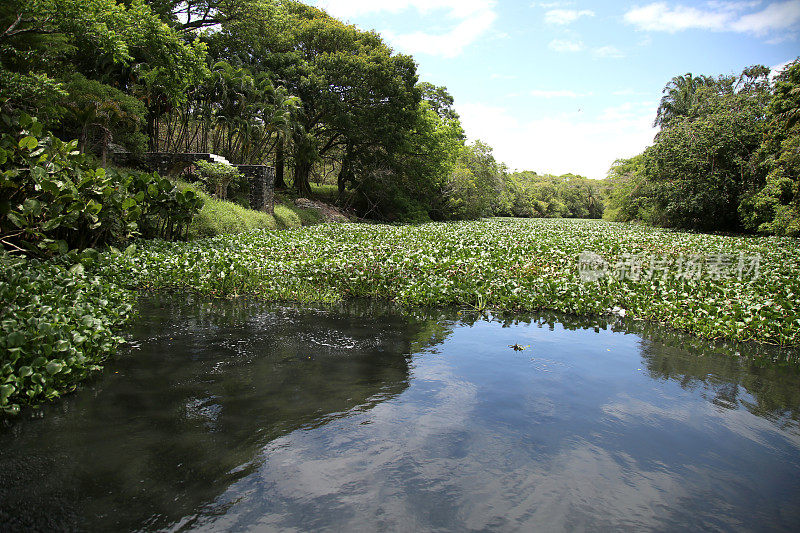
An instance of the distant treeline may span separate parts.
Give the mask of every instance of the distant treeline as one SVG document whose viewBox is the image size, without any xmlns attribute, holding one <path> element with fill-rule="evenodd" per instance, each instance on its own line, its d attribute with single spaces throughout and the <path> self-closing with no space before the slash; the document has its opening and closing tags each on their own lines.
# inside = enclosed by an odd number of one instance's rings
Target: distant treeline
<svg viewBox="0 0 800 533">
<path fill-rule="evenodd" d="M 794 60 L 771 80 L 769 68 L 762 66 L 747 67 L 740 75 L 719 77 L 684 75 L 673 78 L 666 87 L 657 112 L 655 125 L 661 126 L 652 146 L 633 158 L 617 161 L 611 169 L 605 186 L 606 218 L 619 221 L 642 221 L 656 225 L 707 231 L 745 231 L 769 234 L 800 235 L 800 61 Z"/>
</svg>

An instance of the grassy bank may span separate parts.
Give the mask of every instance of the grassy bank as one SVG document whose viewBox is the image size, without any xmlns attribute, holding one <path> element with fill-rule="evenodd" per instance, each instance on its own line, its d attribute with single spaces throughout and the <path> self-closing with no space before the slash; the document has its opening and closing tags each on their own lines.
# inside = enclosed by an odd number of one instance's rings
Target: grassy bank
<svg viewBox="0 0 800 533">
<path fill-rule="evenodd" d="M 452 305 L 483 309 L 524 310 L 548 309 L 583 315 L 602 314 L 615 307 L 625 310 L 627 318 L 651 320 L 704 337 L 800 346 L 800 241 L 790 238 L 725 236 L 686 233 L 599 221 L 536 219 L 496 219 L 471 222 L 409 226 L 341 224 L 306 227 L 280 232 L 261 230 L 182 243 L 142 242 L 137 249 L 83 257 L 81 267 L 69 269 L 71 263 L 2 263 L 4 357 L 0 382 L 0 407 L 11 413 L 21 404 L 45 400 L 69 389 L 116 347 L 118 327 L 128 317 L 136 290 L 180 290 L 222 297 L 251 293 L 270 300 L 333 301 L 350 297 L 390 298 L 408 306 Z M 595 281 L 583 281 L 579 272 L 579 253 L 593 251 L 609 263 L 609 275 Z M 740 258 L 747 259 L 742 279 L 733 271 L 723 275 L 713 267 L 715 258 Z M 758 273 L 750 259 L 759 256 Z"/>
<path fill-rule="evenodd" d="M 322 217 L 317 210 L 300 208 L 294 205 L 292 198 L 282 195 L 277 196 L 273 214 L 252 210 L 229 201 L 219 200 L 210 196 L 201 189 L 182 182 L 179 186 L 183 189 L 191 188 L 204 200 L 204 204 L 200 212 L 194 217 L 188 231 L 189 240 L 192 240 L 226 234 L 237 234 L 261 229 L 268 230 L 297 228 L 306 225 L 313 225 L 322 222 Z"/>
</svg>

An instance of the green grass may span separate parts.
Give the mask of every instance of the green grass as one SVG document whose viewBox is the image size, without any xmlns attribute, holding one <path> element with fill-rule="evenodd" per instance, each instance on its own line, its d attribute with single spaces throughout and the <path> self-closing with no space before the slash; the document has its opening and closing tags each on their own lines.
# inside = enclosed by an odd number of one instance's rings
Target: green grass
<svg viewBox="0 0 800 533">
<path fill-rule="evenodd" d="M 259 229 L 268 229 L 273 230 L 279 228 L 275 217 L 267 213 L 247 209 L 234 203 L 215 199 L 203 194 L 205 203 L 200 212 L 195 217 L 189 227 L 189 238 L 194 239 L 224 234 L 234 234 Z"/>
<path fill-rule="evenodd" d="M 335 204 L 339 194 L 337 185 L 324 185 L 312 183 L 310 184 L 313 198 L 330 204 Z"/>
<path fill-rule="evenodd" d="M 323 218 L 316 209 L 303 209 L 295 206 L 291 200 L 282 196 L 276 197 L 274 215 L 249 209 L 232 202 L 219 200 L 213 198 L 196 186 L 185 183 L 180 183 L 180 188 L 190 188 L 199 194 L 205 201 L 204 207 L 193 220 L 189 228 L 188 235 L 190 240 L 209 237 L 242 233 L 254 230 L 260 230 L 291 229 L 323 222 Z"/>
</svg>

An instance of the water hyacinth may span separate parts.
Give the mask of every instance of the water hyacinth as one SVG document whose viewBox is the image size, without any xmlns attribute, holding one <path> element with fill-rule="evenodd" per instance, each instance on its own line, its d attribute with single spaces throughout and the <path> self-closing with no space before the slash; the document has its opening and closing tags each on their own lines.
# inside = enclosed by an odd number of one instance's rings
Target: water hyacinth
<svg viewBox="0 0 800 533">
<path fill-rule="evenodd" d="M 579 315 L 612 314 L 625 319 L 656 321 L 704 337 L 800 346 L 800 242 L 794 239 L 696 234 L 600 221 L 544 219 L 489 219 L 480 221 L 403 226 L 350 224 L 322 225 L 278 232 L 262 230 L 189 242 L 143 241 L 125 251 L 87 252 L 48 262 L 13 260 L 3 255 L 0 291 L 2 295 L 0 389 L 0 410 L 14 415 L 22 405 L 39 403 L 74 389 L 77 383 L 98 369 L 120 342 L 121 325 L 130 317 L 138 290 L 181 291 L 226 298 L 248 293 L 270 301 L 333 302 L 348 298 L 376 298 L 392 300 L 409 308 L 428 306 L 458 306 L 477 310 L 520 311 L 552 310 Z M 678 268 L 685 257 L 759 257 L 758 271 L 745 276 L 716 276 L 710 271 L 689 278 Z M 580 258 L 589 253 L 610 265 L 629 264 L 631 258 L 666 265 L 657 275 L 581 277 Z"/>
<path fill-rule="evenodd" d="M 609 309 L 623 309 L 627 318 L 653 320 L 709 338 L 726 338 L 784 345 L 800 345 L 800 280 L 800 245 L 797 240 L 777 237 L 761 238 L 686 233 L 641 226 L 586 220 L 516 219 L 490 219 L 475 222 L 437 223 L 409 226 L 367 225 L 323 225 L 283 232 L 260 231 L 187 243 L 150 242 L 125 259 L 125 264 L 112 257 L 103 262 L 103 275 L 129 288 L 159 290 L 170 289 L 222 296 L 253 294 L 271 300 L 330 301 L 351 297 L 389 298 L 409 307 L 450 305 L 508 310 L 548 309 L 583 315 L 607 313 Z M 608 276 L 589 282 L 581 279 L 577 261 L 582 251 L 592 251 L 613 266 L 634 257 L 669 264 L 655 275 L 623 278 Z M 682 276 L 678 260 L 684 257 L 713 257 L 721 255 L 759 259 L 758 271 L 745 276 L 714 276 L 710 270 L 694 278 Z"/>
</svg>

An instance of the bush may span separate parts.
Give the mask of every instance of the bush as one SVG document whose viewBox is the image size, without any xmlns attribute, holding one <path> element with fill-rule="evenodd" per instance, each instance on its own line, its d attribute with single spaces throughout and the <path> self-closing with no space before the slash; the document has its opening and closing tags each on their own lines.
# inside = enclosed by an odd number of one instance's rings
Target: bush
<svg viewBox="0 0 800 533">
<path fill-rule="evenodd" d="M 189 222 L 202 205 L 202 201 L 194 191 L 178 191 L 170 181 L 155 174 L 128 172 L 106 171 L 91 164 L 86 156 L 76 151 L 77 141 L 64 142 L 56 137 L 42 133 L 42 126 L 33 118 L 23 114 L 16 118 L 2 116 L 4 131 L 0 137 L 0 234 L 4 246 L 13 251 L 38 256 L 46 256 L 106 244 L 118 244 L 132 237 L 184 238 Z"/>
<path fill-rule="evenodd" d="M 303 226 L 302 220 L 294 210 L 284 205 L 276 205 L 274 211 L 275 215 L 275 219 L 278 223 L 280 227 L 287 228 L 297 228 Z"/>
</svg>

